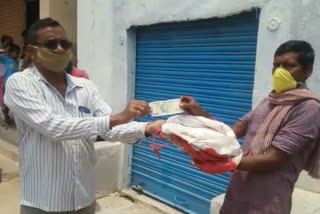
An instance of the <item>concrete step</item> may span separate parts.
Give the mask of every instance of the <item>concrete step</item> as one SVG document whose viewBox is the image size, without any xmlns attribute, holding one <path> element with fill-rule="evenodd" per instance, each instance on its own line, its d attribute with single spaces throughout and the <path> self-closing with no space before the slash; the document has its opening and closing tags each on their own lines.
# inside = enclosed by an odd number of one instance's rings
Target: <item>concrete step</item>
<svg viewBox="0 0 320 214">
<path fill-rule="evenodd" d="M 164 203 L 160 201 L 150 197 L 142 193 L 138 193 L 138 192 L 131 189 L 124 189 L 126 190 L 122 190 L 120 194 L 125 197 L 129 198 L 134 201 L 140 203 L 145 207 L 148 207 L 158 211 L 159 212 L 169 214 L 182 214 L 186 213 L 181 211 Z"/>
<path fill-rule="evenodd" d="M 17 130 L 14 124 L 13 123 L 10 127 L 6 128 L 4 126 L 0 125 L 0 154 L 4 155 L 5 156 L 14 161 L 18 162 L 18 147 L 17 149 L 18 141 L 18 137 Z M 4 123 L 3 122 L 0 117 L 0 124 Z"/>
<path fill-rule="evenodd" d="M 7 182 L 19 178 L 19 168 L 18 163 L 8 158 L 3 155 L 0 154 L 0 167 L 2 171 L 1 174 L 2 178 L 2 182 Z"/>
<path fill-rule="evenodd" d="M 96 214 L 149 214 L 163 214 L 165 213 L 161 211 L 154 207 L 147 206 L 144 204 L 126 197 L 122 197 L 121 194 L 116 193 L 110 195 L 106 197 L 101 198 L 96 201 Z"/>
<path fill-rule="evenodd" d="M 292 207 L 291 214 L 311 214 L 320 213 L 320 194 L 301 189 L 296 187 L 294 190 L 292 200 Z M 212 199 L 211 204 L 211 214 L 218 214 L 221 207 L 224 200 L 225 194 L 222 194 Z"/>
<path fill-rule="evenodd" d="M 19 162 L 19 154 L 17 146 L 16 146 L 12 144 L 7 142 L 7 141 L 0 139 L 0 154 L 12 160 L 12 161 Z"/>
<path fill-rule="evenodd" d="M 15 124 L 13 123 L 7 128 L 2 125 L 3 123 L 0 118 L 0 139 L 9 143 L 13 145 L 17 146 L 18 138 L 17 130 Z"/>
<path fill-rule="evenodd" d="M 16 180 L 5 182 L 0 183 L 0 202 L 1 206 L 0 207 L 0 213 L 3 214 L 19 214 L 20 210 L 20 183 L 19 179 L 16 179 Z"/>
</svg>

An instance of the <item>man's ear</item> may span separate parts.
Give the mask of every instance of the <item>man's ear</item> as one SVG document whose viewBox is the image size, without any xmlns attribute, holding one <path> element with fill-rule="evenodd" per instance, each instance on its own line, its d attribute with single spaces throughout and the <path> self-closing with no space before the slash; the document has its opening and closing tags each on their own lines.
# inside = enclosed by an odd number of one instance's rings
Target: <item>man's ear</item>
<svg viewBox="0 0 320 214">
<path fill-rule="evenodd" d="M 30 45 L 27 45 L 25 52 L 26 56 L 28 56 L 30 60 L 31 59 L 33 62 L 36 58 L 37 52 L 37 50 L 34 46 Z"/>
</svg>

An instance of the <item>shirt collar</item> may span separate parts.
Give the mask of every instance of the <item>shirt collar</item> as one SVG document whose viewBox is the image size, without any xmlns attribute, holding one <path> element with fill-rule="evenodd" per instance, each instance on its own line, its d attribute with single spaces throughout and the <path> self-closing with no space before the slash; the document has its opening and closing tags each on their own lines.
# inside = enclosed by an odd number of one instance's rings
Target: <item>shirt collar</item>
<svg viewBox="0 0 320 214">
<path fill-rule="evenodd" d="M 67 92 L 72 90 L 77 87 L 78 87 L 82 88 L 83 86 L 82 82 L 80 81 L 76 78 L 66 73 L 67 83 Z M 47 84 L 51 85 L 44 76 L 40 73 L 36 67 L 36 66 L 33 65 L 31 68 L 31 73 L 37 80 L 45 82 Z"/>
</svg>

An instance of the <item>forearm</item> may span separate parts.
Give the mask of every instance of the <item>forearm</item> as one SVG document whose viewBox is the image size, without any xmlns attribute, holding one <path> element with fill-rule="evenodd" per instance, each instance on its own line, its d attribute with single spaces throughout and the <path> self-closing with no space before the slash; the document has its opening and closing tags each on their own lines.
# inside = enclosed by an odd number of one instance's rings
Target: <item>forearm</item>
<svg viewBox="0 0 320 214">
<path fill-rule="evenodd" d="M 124 143 L 133 144 L 146 137 L 145 134 L 145 128 L 147 124 L 148 123 L 135 122 L 131 122 L 129 123 L 115 126 L 109 131 L 101 135 L 102 138 L 108 141 L 114 142 L 119 141 L 123 142 Z"/>
<path fill-rule="evenodd" d="M 245 136 L 247 130 L 248 124 L 239 120 L 235 125 L 231 127 L 233 130 L 235 134 L 238 139 Z"/>
<path fill-rule="evenodd" d="M 17 108 L 13 107 L 11 110 L 15 116 L 19 118 L 29 125 L 34 129 L 44 135 L 52 139 L 52 141 L 58 141 L 75 139 L 100 134 L 109 131 L 109 116 L 94 117 L 80 118 L 70 118 L 64 117 L 60 115 L 55 114 L 51 111 L 47 111 L 43 109 L 39 109 L 36 111 L 21 108 Z"/>
<path fill-rule="evenodd" d="M 205 117 L 208 118 L 212 118 L 212 117 L 209 112 L 205 111 L 204 109 L 200 109 L 199 112 L 199 116 Z"/>
<path fill-rule="evenodd" d="M 262 154 L 250 156 L 244 156 L 241 160 L 237 168 L 237 169 L 241 170 L 250 171 L 261 171 L 259 172 L 266 171 L 276 169 L 282 166 L 288 159 L 286 155 L 281 151 L 275 148 L 272 148 L 269 152 Z"/>
<path fill-rule="evenodd" d="M 130 122 L 128 121 L 127 120 L 122 114 L 116 114 L 118 115 L 114 115 L 110 116 L 110 121 L 109 125 L 110 129 L 116 126 L 126 123 Z"/>
</svg>

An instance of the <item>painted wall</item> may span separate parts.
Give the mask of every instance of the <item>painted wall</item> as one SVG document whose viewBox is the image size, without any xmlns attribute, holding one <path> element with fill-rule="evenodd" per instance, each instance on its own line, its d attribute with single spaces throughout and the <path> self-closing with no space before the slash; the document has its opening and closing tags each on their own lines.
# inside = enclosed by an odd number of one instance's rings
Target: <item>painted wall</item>
<svg viewBox="0 0 320 214">
<path fill-rule="evenodd" d="M 132 1 L 128 0 L 91 0 L 78 2 L 78 51 L 79 67 L 88 71 L 91 78 L 99 87 L 103 97 L 110 105 L 116 113 L 122 111 L 130 98 L 134 96 L 134 64 L 135 58 L 134 33 L 132 33 L 131 27 L 166 22 L 178 22 L 228 16 L 246 11 L 256 7 L 261 9 L 257 51 L 253 104 L 256 105 L 272 89 L 271 74 L 273 55 L 277 47 L 282 43 L 291 39 L 306 39 L 312 44 L 317 52 L 320 47 L 319 32 L 320 24 L 318 10 L 320 6 L 319 0 L 241 0 L 139 0 Z M 122 184 L 128 184 L 129 178 L 131 149 L 127 147 L 122 147 L 123 155 L 121 160 L 123 164 Z M 320 96 L 320 86 L 317 82 L 320 77 L 320 59 L 317 53 L 314 74 L 310 81 L 311 89 Z"/>
</svg>

